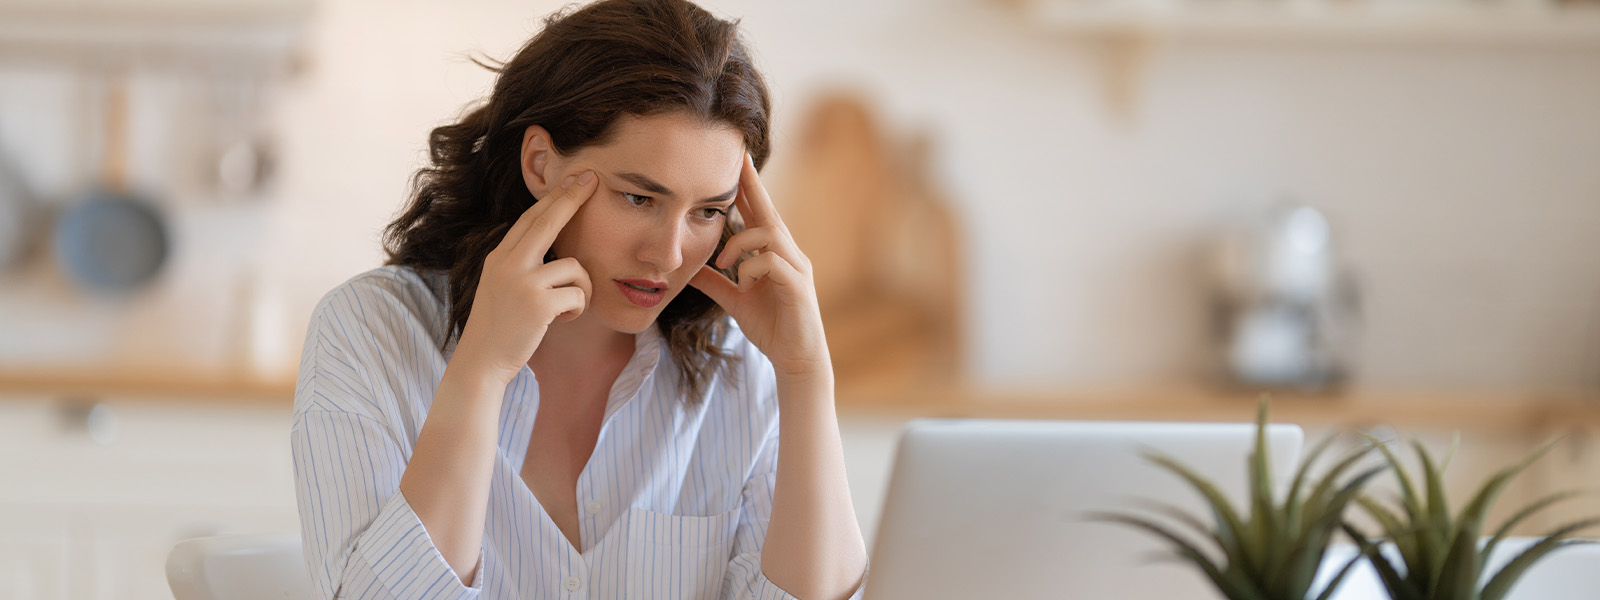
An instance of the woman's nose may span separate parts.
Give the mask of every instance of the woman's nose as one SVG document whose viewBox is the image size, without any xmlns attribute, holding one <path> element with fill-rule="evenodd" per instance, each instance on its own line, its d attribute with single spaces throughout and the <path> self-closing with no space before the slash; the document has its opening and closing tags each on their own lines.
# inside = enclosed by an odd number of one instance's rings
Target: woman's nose
<svg viewBox="0 0 1600 600">
<path fill-rule="evenodd" d="M 685 233 L 681 224 L 659 227 L 648 237 L 637 258 L 652 265 L 663 274 L 674 271 L 683 264 L 682 256 L 683 252 L 682 243 Z"/>
</svg>

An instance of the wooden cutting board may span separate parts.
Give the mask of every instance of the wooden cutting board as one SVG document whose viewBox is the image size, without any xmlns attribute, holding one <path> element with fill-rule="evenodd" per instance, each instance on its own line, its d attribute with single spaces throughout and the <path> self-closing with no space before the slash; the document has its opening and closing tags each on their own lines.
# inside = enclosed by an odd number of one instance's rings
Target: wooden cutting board
<svg viewBox="0 0 1600 600">
<path fill-rule="evenodd" d="M 878 388 L 886 381 L 909 386 L 959 379 L 964 291 L 961 234 L 950 206 L 928 172 L 933 147 L 927 136 L 896 136 L 887 132 L 866 100 L 855 94 L 837 91 L 817 99 L 803 117 L 795 147 L 787 152 L 789 178 L 778 185 L 774 195 L 783 199 L 783 217 L 813 265 L 817 290 L 840 388 L 873 381 Z"/>
</svg>

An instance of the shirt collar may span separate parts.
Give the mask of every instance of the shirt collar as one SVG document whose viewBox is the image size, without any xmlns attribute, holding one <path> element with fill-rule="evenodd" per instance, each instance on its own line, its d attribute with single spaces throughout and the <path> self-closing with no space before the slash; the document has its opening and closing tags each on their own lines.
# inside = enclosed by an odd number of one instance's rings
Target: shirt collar
<svg viewBox="0 0 1600 600">
<path fill-rule="evenodd" d="M 608 397 L 606 409 L 602 422 L 608 421 L 613 414 L 634 398 L 638 397 L 642 387 L 652 380 L 659 366 L 666 347 L 665 339 L 659 329 L 659 325 L 654 323 L 635 336 L 635 351 L 627 364 L 619 375 Z"/>
<path fill-rule="evenodd" d="M 635 356 L 643 354 L 648 350 L 653 349 L 658 352 L 664 348 L 666 340 L 661 331 L 658 323 L 653 323 L 635 336 Z"/>
</svg>

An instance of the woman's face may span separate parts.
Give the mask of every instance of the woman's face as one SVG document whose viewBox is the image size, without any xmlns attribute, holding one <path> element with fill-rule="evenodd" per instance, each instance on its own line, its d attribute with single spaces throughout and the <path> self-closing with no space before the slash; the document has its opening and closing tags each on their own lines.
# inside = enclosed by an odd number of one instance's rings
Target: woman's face
<svg viewBox="0 0 1600 600">
<path fill-rule="evenodd" d="M 580 320 L 596 321 L 617 332 L 638 333 L 648 328 L 715 251 L 736 193 L 745 151 L 741 134 L 732 128 L 707 123 L 686 114 L 670 113 L 640 117 L 620 117 L 608 144 L 586 147 L 565 157 L 550 150 L 548 134 L 541 128 L 531 127 L 525 136 L 522 157 L 524 178 L 535 197 L 542 198 L 568 176 L 592 169 L 599 179 L 595 193 L 578 210 L 551 246 L 556 258 L 574 257 L 589 274 L 594 294 Z"/>
</svg>

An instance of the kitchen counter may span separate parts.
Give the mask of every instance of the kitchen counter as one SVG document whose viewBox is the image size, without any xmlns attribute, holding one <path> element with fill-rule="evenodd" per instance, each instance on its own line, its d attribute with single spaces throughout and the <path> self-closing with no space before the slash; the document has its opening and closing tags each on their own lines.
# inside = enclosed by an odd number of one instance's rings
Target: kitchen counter
<svg viewBox="0 0 1600 600">
<path fill-rule="evenodd" d="M 277 377 L 263 377 L 244 372 L 196 372 L 175 370 L 118 368 L 99 371 L 81 368 L 21 369 L 0 369 L 0 395 L 90 396 L 99 399 L 141 398 L 184 403 L 292 404 L 295 382 L 293 373 Z"/>
<path fill-rule="evenodd" d="M 1187 421 L 1252 421 L 1259 393 L 1222 390 L 1195 385 L 1108 388 L 1026 389 L 984 389 L 966 385 L 914 387 L 841 386 L 837 394 L 840 415 L 897 418 L 919 417 Z M 1600 391 L 1552 390 L 1465 391 L 1457 390 L 1353 390 L 1326 394 L 1274 392 L 1272 420 L 1314 426 L 1390 424 L 1394 426 L 1482 430 L 1527 430 L 1600 425 Z M 244 372 L 193 373 L 176 371 L 119 369 L 109 371 L 0 369 L 0 394 L 25 394 L 113 401 L 125 399 L 179 403 L 287 406 L 292 403 L 295 383 L 293 374 L 264 378 Z"/>
<path fill-rule="evenodd" d="M 919 417 L 1163 421 L 1253 421 L 1260 392 L 1230 391 L 1194 386 L 1173 385 L 1167 387 L 1042 390 L 978 390 L 956 386 L 918 390 L 840 390 L 838 403 L 840 413 Z M 1537 390 L 1491 392 L 1448 390 L 1357 390 L 1340 393 L 1316 394 L 1273 392 L 1271 420 L 1313 427 L 1385 425 L 1447 429 L 1519 430 L 1600 425 L 1600 392 Z"/>
</svg>

